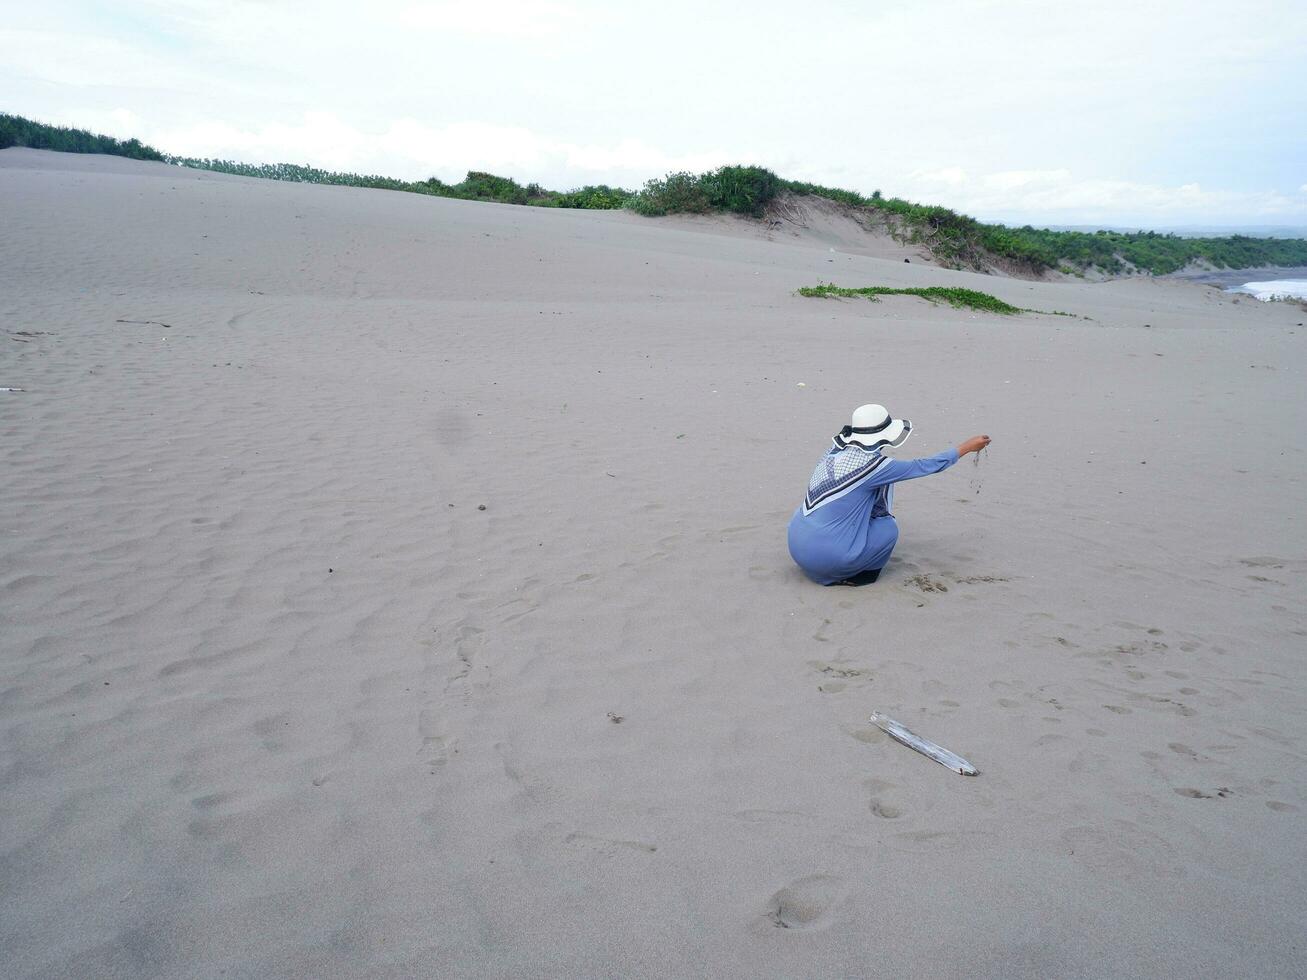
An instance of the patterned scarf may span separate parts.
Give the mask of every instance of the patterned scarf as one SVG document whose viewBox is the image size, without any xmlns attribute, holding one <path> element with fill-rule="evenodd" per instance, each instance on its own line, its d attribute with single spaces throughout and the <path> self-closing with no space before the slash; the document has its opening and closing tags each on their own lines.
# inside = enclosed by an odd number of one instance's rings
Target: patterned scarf
<svg viewBox="0 0 1307 980">
<path fill-rule="evenodd" d="M 846 443 L 837 438 L 835 444 L 817 464 L 810 479 L 802 510 L 805 517 L 822 506 L 845 495 L 854 489 L 886 462 L 887 458 L 880 455 L 879 449 L 870 450 L 854 443 Z"/>
</svg>

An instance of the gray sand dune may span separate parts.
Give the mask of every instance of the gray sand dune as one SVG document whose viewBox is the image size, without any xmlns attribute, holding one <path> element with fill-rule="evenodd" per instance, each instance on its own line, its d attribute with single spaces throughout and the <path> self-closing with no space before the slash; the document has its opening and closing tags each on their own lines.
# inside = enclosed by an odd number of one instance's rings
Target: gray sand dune
<svg viewBox="0 0 1307 980">
<path fill-rule="evenodd" d="M 1292 976 L 1304 972 L 1307 565 L 1303 310 L 1173 281 L 1036 283 L 953 272 L 714 221 L 508 207 L 364 190 L 255 181 L 115 159 L 0 151 L 0 387 L 0 471 L 0 940 L 7 977 Z M 900 549 L 876 587 L 822 589 L 806 582 L 786 555 L 783 529 L 817 457 L 853 405 L 880 400 L 915 422 L 905 455 L 926 455 L 981 430 L 995 437 L 988 456 L 899 490 Z M 850 285 L 965 285 L 1062 316 L 993 317 L 902 298 L 870 302 L 799 299 L 794 289 L 821 280 Z M 889 740 L 865 720 L 880 709 L 976 763 L 982 775 L 966 780 Z"/>
</svg>

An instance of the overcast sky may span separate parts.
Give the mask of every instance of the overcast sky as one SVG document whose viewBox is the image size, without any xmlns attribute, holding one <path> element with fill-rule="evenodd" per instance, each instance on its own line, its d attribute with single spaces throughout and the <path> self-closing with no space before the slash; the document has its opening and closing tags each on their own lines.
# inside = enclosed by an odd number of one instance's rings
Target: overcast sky
<svg viewBox="0 0 1307 980">
<path fill-rule="evenodd" d="M 763 163 L 783 176 L 944 204 L 990 220 L 1111 224 L 1307 224 L 1307 4 L 1300 0 L 1225 2 L 1141 0 L 1069 4 L 1018 0 L 756 2 L 452 0 L 448 2 L 243 2 L 239 0 L 120 0 L 110 3 L 0 0 L 0 110 L 141 139 L 167 152 L 257 162 L 302 162 L 335 169 L 454 181 L 473 168 L 562 189 L 598 181 L 633 187 L 673 169 L 702 170 L 725 163 Z"/>
</svg>

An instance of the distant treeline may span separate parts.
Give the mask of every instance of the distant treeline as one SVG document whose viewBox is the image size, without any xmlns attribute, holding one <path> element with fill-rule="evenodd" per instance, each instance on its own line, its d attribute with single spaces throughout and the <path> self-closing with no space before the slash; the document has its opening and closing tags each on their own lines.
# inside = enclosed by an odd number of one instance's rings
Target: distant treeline
<svg viewBox="0 0 1307 980">
<path fill-rule="evenodd" d="M 309 166 L 284 163 L 255 165 L 225 160 L 167 155 L 134 139 L 124 141 L 78 129 L 45 124 L 14 115 L 0 114 L 0 149 L 16 146 L 79 153 L 97 153 L 163 162 L 191 168 L 266 179 L 403 191 L 434 196 L 522 205 L 590 209 L 616 209 L 624 207 L 635 196 L 635 192 L 605 185 L 589 185 L 566 192 L 548 190 L 534 183 L 523 186 L 512 179 L 482 172 L 470 171 L 462 182 L 450 185 L 434 177 L 424 181 L 409 181 L 376 175 L 362 175 L 323 170 Z"/>
<path fill-rule="evenodd" d="M 336 172 L 292 164 L 253 165 L 223 160 L 168 156 L 134 139 L 123 141 L 77 129 L 47 125 L 13 115 L 0 114 L 0 148 L 18 146 L 82 153 L 104 153 L 238 175 L 288 181 L 386 189 L 444 197 L 522 205 L 590 209 L 628 208 L 643 215 L 725 212 L 761 217 L 781 194 L 821 197 L 844 205 L 881 225 L 900 239 L 926 248 L 937 260 L 958 267 L 984 268 L 1006 263 L 1036 271 L 1056 269 L 1078 275 L 1093 267 L 1111 275 L 1134 271 L 1163 275 L 1200 260 L 1225 268 L 1307 265 L 1307 240 L 1241 237 L 1190 238 L 1144 231 L 1134 233 L 1058 231 L 984 223 L 944 207 L 924 205 L 874 192 L 869 196 L 847 190 L 783 179 L 760 166 L 726 166 L 698 175 L 681 172 L 648 181 L 639 192 L 595 184 L 563 193 L 484 172 L 469 172 L 463 181 L 450 185 L 434 177 L 422 182 Z"/>
<path fill-rule="evenodd" d="M 461 183 L 447 184 L 434 177 L 421 181 L 408 181 L 376 175 L 363 175 L 330 171 L 294 164 L 274 164 L 254 165 L 218 159 L 167 156 L 167 162 L 192 168 L 245 176 L 287 181 L 403 191 L 442 197 L 523 205 L 592 209 L 614 209 L 623 207 L 634 192 L 604 185 L 590 185 L 568 192 L 548 190 L 534 183 L 523 186 L 512 179 L 483 172 L 470 171 Z"/>
</svg>

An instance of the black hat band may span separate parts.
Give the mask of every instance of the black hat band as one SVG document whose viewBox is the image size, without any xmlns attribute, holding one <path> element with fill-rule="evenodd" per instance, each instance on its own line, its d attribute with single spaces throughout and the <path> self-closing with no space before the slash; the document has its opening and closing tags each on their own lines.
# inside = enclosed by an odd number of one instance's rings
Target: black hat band
<svg viewBox="0 0 1307 980">
<path fill-rule="evenodd" d="M 872 427 L 854 427 L 850 425 L 845 425 L 841 431 L 842 436 L 846 438 L 855 433 L 860 434 L 873 434 L 882 431 L 892 424 L 893 420 L 892 416 L 887 416 L 887 418 L 882 424 Z"/>
</svg>

